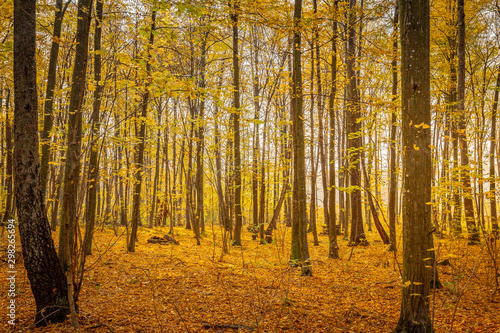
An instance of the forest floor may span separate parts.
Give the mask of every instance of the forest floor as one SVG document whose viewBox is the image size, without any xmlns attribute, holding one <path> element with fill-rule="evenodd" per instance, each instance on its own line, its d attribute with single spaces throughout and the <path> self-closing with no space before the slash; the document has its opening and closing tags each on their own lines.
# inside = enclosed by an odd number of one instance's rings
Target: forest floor
<svg viewBox="0 0 500 333">
<path fill-rule="evenodd" d="M 288 266 L 289 238 L 290 231 L 280 227 L 272 244 L 260 245 L 251 239 L 251 234 L 243 232 L 243 247 L 230 247 L 230 253 L 222 255 L 221 230 L 210 226 L 198 247 L 191 231 L 176 227 L 174 235 L 181 245 L 148 244 L 147 238 L 166 235 L 166 228 L 139 228 L 139 242 L 134 253 L 126 253 L 126 235 L 125 228 L 97 230 L 94 240 L 93 253 L 87 261 L 83 287 L 79 301 L 79 322 L 83 332 L 237 332 L 377 332 L 390 332 L 395 326 L 399 316 L 402 282 L 397 264 L 402 262 L 401 251 L 397 254 L 397 263 L 375 232 L 368 232 L 370 246 L 350 248 L 340 235 L 340 260 L 327 259 L 328 241 L 326 236 L 319 236 L 320 246 L 312 246 L 312 235 L 309 235 L 313 277 L 300 277 L 300 268 Z M 439 277 L 445 288 L 431 292 L 431 310 L 436 332 L 471 332 L 500 333 L 500 290 L 492 299 L 491 294 L 495 287 L 493 266 L 485 245 L 467 246 L 464 240 L 442 240 L 439 248 L 438 261 L 448 259 L 450 266 L 438 265 Z M 0 265 L 0 303 L 1 309 L 0 332 L 73 332 L 70 321 L 42 328 L 32 328 L 35 306 L 26 273 L 22 266 L 22 259 L 17 263 L 16 298 L 18 321 L 14 329 L 8 324 L 6 315 L 7 299 L 5 237 L 0 245 L 2 251 Z"/>
</svg>

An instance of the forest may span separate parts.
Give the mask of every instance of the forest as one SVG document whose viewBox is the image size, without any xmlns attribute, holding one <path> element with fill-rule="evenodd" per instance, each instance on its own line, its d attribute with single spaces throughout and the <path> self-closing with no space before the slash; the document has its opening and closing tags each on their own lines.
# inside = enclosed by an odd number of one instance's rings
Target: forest
<svg viewBox="0 0 500 333">
<path fill-rule="evenodd" d="M 497 122 L 500 85 L 500 1 L 494 0 L 8 0 L 0 2 L 0 281 L 1 330 L 5 332 L 388 332 L 401 333 L 462 332 L 500 333 L 500 234 L 498 216 L 500 148 Z"/>
</svg>

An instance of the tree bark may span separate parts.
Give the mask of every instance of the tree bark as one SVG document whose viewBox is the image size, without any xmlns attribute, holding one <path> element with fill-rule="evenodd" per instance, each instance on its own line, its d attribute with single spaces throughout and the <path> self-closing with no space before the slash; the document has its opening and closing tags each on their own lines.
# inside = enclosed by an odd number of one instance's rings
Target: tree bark
<svg viewBox="0 0 500 333">
<path fill-rule="evenodd" d="M 492 109 L 491 139 L 490 145 L 489 178 L 490 176 L 489 185 L 490 209 L 491 223 L 493 232 L 497 237 L 499 234 L 499 227 L 497 215 L 496 194 L 495 169 L 495 161 L 496 139 L 496 121 L 498 109 L 499 94 L 500 88 L 500 67 L 499 69 L 494 96 L 494 99 Z"/>
<path fill-rule="evenodd" d="M 74 66 L 73 70 L 69 106 L 69 113 L 66 156 L 61 225 L 59 237 L 59 256 L 63 270 L 65 273 L 70 269 L 69 264 L 75 253 L 78 217 L 78 194 L 80 181 L 81 161 L 80 163 L 82 136 L 82 110 L 85 90 L 88 56 L 88 44 L 92 7 L 92 0 L 79 0 L 78 5 L 78 18 L 77 27 Z"/>
<path fill-rule="evenodd" d="M 428 299 L 433 269 L 427 262 L 431 263 L 432 258 L 428 251 L 433 248 L 432 231 L 431 206 L 427 203 L 431 202 L 431 180 L 432 174 L 431 145 L 430 82 L 430 12 L 428 0 L 401 0 L 400 5 L 400 19 L 402 56 L 401 63 L 402 121 L 403 147 L 405 154 L 403 160 L 404 177 L 403 188 L 403 285 L 400 317 L 394 332 L 432 332 L 432 324 L 430 316 Z"/>
<path fill-rule="evenodd" d="M 206 94 L 204 90 L 206 85 L 205 78 L 207 45 L 208 33 L 204 33 L 203 39 L 201 45 L 200 74 L 199 86 L 201 90 L 199 102 L 199 109 L 197 114 L 196 129 L 196 134 L 197 138 L 196 145 L 196 163 L 197 165 L 195 182 L 197 203 L 196 206 L 196 215 L 198 232 L 205 233 L 204 210 L 204 183 L 203 179 L 204 169 L 204 123 L 205 102 Z"/>
<path fill-rule="evenodd" d="M 399 12 L 398 3 L 396 0 L 393 22 L 393 57 L 391 65 L 392 75 L 392 98 L 393 108 L 391 116 L 390 139 L 389 146 L 390 144 L 390 163 L 389 170 L 390 174 L 389 185 L 388 216 L 389 220 L 390 242 L 390 250 L 395 252 L 397 251 L 396 236 L 396 201 L 397 185 L 396 152 L 397 111 L 398 75 L 397 61 L 398 55 L 398 42 L 397 38 L 398 32 L 398 26 Z"/>
<path fill-rule="evenodd" d="M 231 1 L 232 11 L 231 18 L 233 35 L 232 33 L 233 45 L 233 89 L 234 89 L 232 117 L 233 127 L 233 139 L 234 161 L 233 179 L 234 181 L 234 210 L 235 220 L 233 241 L 233 245 L 241 246 L 242 217 L 241 196 L 242 185 L 241 180 L 241 163 L 240 140 L 240 115 L 241 111 L 240 100 L 240 76 L 239 53 L 238 18 L 238 12 L 239 10 L 238 1 Z"/>
<path fill-rule="evenodd" d="M 56 82 L 57 65 L 62 27 L 63 18 L 66 10 L 71 1 L 69 0 L 63 5 L 63 0 L 56 0 L 54 23 L 54 27 L 51 48 L 49 58 L 48 74 L 44 105 L 44 122 L 43 129 L 40 135 L 41 147 L 41 167 L 40 174 L 43 194 L 45 197 L 49 172 L 50 148 L 50 135 L 53 125 L 53 112 L 54 90 Z"/>
<path fill-rule="evenodd" d="M 337 77 L 337 19 L 338 0 L 334 1 L 334 15 L 333 24 L 332 51 L 331 74 L 331 86 L 329 104 L 329 114 L 330 118 L 329 131 L 329 183 L 328 193 L 329 203 L 329 219 L 327 223 L 328 227 L 329 245 L 329 258 L 335 259 L 339 259 L 339 247 L 337 241 L 336 212 L 335 208 L 336 204 L 335 175 L 335 117 L 336 117 L 334 105 L 335 105 Z"/>
<path fill-rule="evenodd" d="M 36 326 L 44 326 L 51 322 L 63 322 L 69 312 L 69 306 L 66 279 L 55 250 L 44 205 L 39 170 L 38 107 L 36 72 L 36 1 L 30 0 L 14 0 L 14 147 L 15 191 L 17 200 L 19 231 L 21 240 L 24 264 L 35 300 L 37 313 L 35 318 Z"/>
<path fill-rule="evenodd" d="M 152 229 L 155 223 L 155 218 L 157 211 L 161 206 L 159 201 L 157 205 L 157 187 L 159 186 L 160 164 L 160 154 L 161 150 L 160 149 L 161 133 L 160 129 L 162 108 L 162 100 L 160 99 L 158 100 L 157 115 L 157 119 L 158 123 L 156 148 L 155 163 L 155 171 L 153 183 L 153 191 L 151 203 L 151 207 L 148 226 L 148 227 Z M 166 177 L 166 181 L 169 179 Z"/>
<path fill-rule="evenodd" d="M 360 122 L 361 112 L 358 87 L 355 70 L 356 47 L 355 42 L 355 31 L 356 13 L 355 9 L 356 5 L 356 0 L 349 0 L 349 7 L 348 32 L 348 46 L 346 63 L 348 84 L 347 93 L 349 126 L 348 151 L 350 166 L 349 164 L 351 194 L 350 197 L 352 226 L 351 224 L 350 245 L 356 245 L 360 243 L 367 244 L 363 226 L 361 191 L 361 179 L 360 164 L 362 143 Z"/>
<path fill-rule="evenodd" d="M 458 0 L 457 6 L 458 32 L 458 62 L 457 111 L 459 115 L 460 148 L 461 160 L 461 180 L 463 188 L 463 195 L 465 216 L 468 234 L 468 239 L 470 244 L 477 244 L 479 241 L 479 235 L 475 220 L 470 177 L 469 170 L 468 144 L 467 140 L 465 114 L 465 28 L 465 23 L 464 0 Z"/>
<path fill-rule="evenodd" d="M 6 199 L 5 210 L 2 220 L 2 225 L 6 225 L 12 214 L 14 202 L 13 173 L 13 168 L 12 157 L 13 153 L 12 130 L 12 126 L 10 118 L 9 120 L 10 111 L 9 113 L 10 104 L 10 91 L 11 90 L 7 89 L 7 94 L 5 102 L 5 122 L 6 160 L 5 181 L 5 185 L 7 193 Z M 1 103 L 0 106 L 1 109 Z"/>
<path fill-rule="evenodd" d="M 101 39 L 102 27 L 103 5 L 103 0 L 96 0 L 96 16 L 94 40 L 94 78 L 96 82 L 96 87 L 94 93 L 94 97 L 92 119 L 92 130 L 90 148 L 89 169 L 87 198 L 86 215 L 86 227 L 84 241 L 84 251 L 86 255 L 91 255 L 93 233 L 96 217 L 97 192 L 98 186 L 97 186 L 99 171 L 99 155 L 100 147 L 97 143 L 99 140 L 100 116 L 101 97 L 104 86 L 100 83 L 101 79 Z"/>
<path fill-rule="evenodd" d="M 307 221 L 306 198 L 305 155 L 304 121 L 303 112 L 302 78 L 301 67 L 301 41 L 302 19 L 302 0 L 295 0 L 293 28 L 293 64 L 292 87 L 292 110 L 293 132 L 293 190 L 292 195 L 293 199 L 292 230 L 292 254 L 291 259 L 296 260 L 300 259 L 302 263 L 301 272 L 301 276 L 311 276 L 312 272 L 309 255 L 307 239 Z"/>
<path fill-rule="evenodd" d="M 130 237 L 128 244 L 128 252 L 135 252 L 135 245 L 137 238 L 137 232 L 140 216 L 141 191 L 143 179 L 143 168 L 144 156 L 145 142 L 146 122 L 149 99 L 149 84 L 146 82 L 145 91 L 142 98 L 142 107 L 140 129 L 138 134 L 139 143 L 136 145 L 135 150 L 136 157 L 135 183 L 133 197 L 133 208 L 131 226 L 132 227 Z M 146 69 L 147 75 L 151 75 L 150 49 L 154 41 L 154 33 L 156 25 L 156 9 L 153 9 L 152 14 L 152 19 L 149 38 L 149 43 L 147 47 L 146 64 Z"/>
</svg>

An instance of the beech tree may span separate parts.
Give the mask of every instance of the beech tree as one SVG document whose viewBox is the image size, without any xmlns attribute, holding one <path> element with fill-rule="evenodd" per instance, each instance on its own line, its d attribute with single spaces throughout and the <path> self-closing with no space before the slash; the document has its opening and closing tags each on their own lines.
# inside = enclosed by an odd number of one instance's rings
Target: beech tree
<svg viewBox="0 0 500 333">
<path fill-rule="evenodd" d="M 302 84 L 301 55 L 302 4 L 302 0 L 295 0 L 294 14 L 293 19 L 293 63 L 292 86 L 292 110 L 293 132 L 293 197 L 292 234 L 292 245 L 291 260 L 300 260 L 302 264 L 301 275 L 306 276 L 312 275 L 312 270 L 310 264 L 307 236 L 306 186 L 305 167 L 305 152 L 304 129 L 303 107 Z"/>
<path fill-rule="evenodd" d="M 433 249 L 431 211 L 431 184 L 432 166 L 431 162 L 430 63 L 430 9 L 428 0 L 401 0 L 400 5 L 401 66 L 402 132 L 404 180 L 403 195 L 403 268 L 402 274 L 403 284 L 400 318 L 394 332 L 432 332 L 432 325 L 429 309 L 429 303 L 428 299 L 432 274 L 432 266 L 425 262 L 432 259 L 429 250 Z"/>
</svg>

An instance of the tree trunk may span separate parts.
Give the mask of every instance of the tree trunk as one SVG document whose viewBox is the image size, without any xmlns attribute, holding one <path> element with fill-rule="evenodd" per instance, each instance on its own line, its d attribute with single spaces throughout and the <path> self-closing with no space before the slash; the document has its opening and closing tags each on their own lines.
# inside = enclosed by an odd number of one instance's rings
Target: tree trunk
<svg viewBox="0 0 500 333">
<path fill-rule="evenodd" d="M 56 82 L 56 78 L 57 66 L 63 18 L 66 10 L 71 1 L 67 1 L 63 6 L 63 0 L 56 0 L 54 23 L 53 38 L 50 51 L 47 82 L 44 105 L 44 122 L 43 129 L 40 135 L 41 147 L 41 168 L 40 173 L 43 195 L 45 196 L 46 192 L 48 177 L 50 154 L 50 135 L 53 125 L 53 112 L 54 90 Z"/>
<path fill-rule="evenodd" d="M 14 148 L 15 190 L 17 201 L 19 230 L 25 267 L 36 305 L 36 315 L 35 320 L 36 326 L 44 326 L 51 322 L 63 322 L 69 312 L 69 306 L 66 279 L 55 250 L 44 205 L 39 170 L 38 111 L 36 72 L 36 1 L 14 0 Z M 16 230 L 9 228 L 9 235 L 14 234 Z"/>
<path fill-rule="evenodd" d="M 205 89 L 206 82 L 205 81 L 206 61 L 207 43 L 208 35 L 206 32 L 203 37 L 202 46 L 201 44 L 200 75 L 199 86 L 201 90 L 201 93 L 199 101 L 199 109 L 197 115 L 196 128 L 197 143 L 196 154 L 196 163 L 197 165 L 195 182 L 197 203 L 196 206 L 196 215 L 198 232 L 205 233 L 204 210 L 204 183 L 203 179 L 204 169 L 204 124 L 205 100 L 206 96 Z"/>
<path fill-rule="evenodd" d="M 312 272 L 309 255 L 307 239 L 307 213 L 306 206 L 305 147 L 304 128 L 303 105 L 302 83 L 301 62 L 301 40 L 302 18 L 302 0 L 295 0 L 293 28 L 293 53 L 292 100 L 293 142 L 293 190 L 292 195 L 293 199 L 292 228 L 292 247 L 291 260 L 300 260 L 302 264 L 301 271 L 301 276 L 311 276 Z"/>
<path fill-rule="evenodd" d="M 157 120 L 158 122 L 156 151 L 155 160 L 155 171 L 153 183 L 153 191 L 151 203 L 151 207 L 148 226 L 149 228 L 153 228 L 157 211 L 161 206 L 159 201 L 157 205 L 157 187 L 159 186 L 160 164 L 160 149 L 161 133 L 160 129 L 162 108 L 162 100 L 160 99 L 158 100 L 157 115 Z"/>
<path fill-rule="evenodd" d="M 102 18 L 103 14 L 103 0 L 97 0 L 96 5 L 96 16 L 94 40 L 94 76 L 96 87 L 94 93 L 94 97 L 92 119 L 92 130 L 90 148 L 90 153 L 88 185 L 86 213 L 86 227 L 84 241 L 84 251 L 86 255 L 91 255 L 92 240 L 96 217 L 97 186 L 99 171 L 99 155 L 100 147 L 97 143 L 99 140 L 100 116 L 101 96 L 104 86 L 100 84 L 101 78 L 101 54 L 100 56 L 101 46 Z"/>
<path fill-rule="evenodd" d="M 494 99 L 492 109 L 491 135 L 490 150 L 489 172 L 490 174 L 489 186 L 490 194 L 489 192 L 490 202 L 490 212 L 492 229 L 495 236 L 499 236 L 499 227 L 497 215 L 496 194 L 495 169 L 495 160 L 496 138 L 496 119 L 498 110 L 498 106 L 500 86 L 500 67 L 499 69 L 494 96 Z"/>
<path fill-rule="evenodd" d="M 260 101 L 260 85 L 258 73 L 259 69 L 259 57 L 258 40 L 255 32 L 253 43 L 253 60 L 252 65 L 253 87 L 254 111 L 253 137 L 252 176 L 252 216 L 254 228 L 258 228 L 259 222 L 259 206 L 258 191 L 259 169 L 258 163 L 260 150 L 260 143 L 259 122 L 261 102 Z M 252 237 L 256 237 L 256 233 Z"/>
<path fill-rule="evenodd" d="M 348 86 L 347 92 L 349 127 L 348 151 L 349 156 L 350 180 L 350 186 L 352 189 L 350 197 L 351 201 L 351 218 L 352 222 L 350 238 L 350 245 L 356 245 L 360 243 L 367 244 L 363 228 L 362 204 L 360 187 L 361 185 L 360 159 L 361 159 L 360 150 L 362 146 L 361 129 L 360 124 L 361 110 L 355 70 L 356 47 L 355 42 L 355 31 L 356 13 L 355 9 L 356 5 L 356 0 L 350 0 L 349 5 L 348 42 L 347 58 L 346 62 Z"/>
<path fill-rule="evenodd" d="M 448 110 L 450 117 L 450 128 L 452 143 L 452 148 L 453 160 L 451 180 L 452 185 L 451 188 L 452 190 L 450 194 L 452 197 L 452 219 L 451 221 L 453 232 L 456 236 L 460 235 L 462 231 L 461 224 L 461 219 L 462 211 L 459 187 L 458 184 L 458 144 L 459 138 L 458 133 L 457 102 L 457 80 L 456 57 L 457 40 L 456 39 L 456 32 L 453 26 L 455 23 L 455 12 L 454 1 L 450 1 L 450 6 L 448 10 L 452 18 L 450 23 L 451 33 L 449 40 L 450 54 L 449 58 L 450 74 Z"/>
<path fill-rule="evenodd" d="M 330 118 L 329 131 L 329 188 L 328 192 L 329 204 L 329 219 L 327 223 L 328 227 L 329 245 L 329 258 L 335 259 L 339 259 L 339 247 L 337 241 L 336 213 L 335 206 L 336 206 L 335 173 L 335 107 L 334 109 L 336 95 L 337 73 L 337 17 L 338 1 L 334 1 L 334 14 L 335 16 L 333 20 L 332 54 L 331 73 L 331 86 L 329 104 L 329 114 Z M 318 62 L 319 60 L 319 53 L 318 55 Z"/>
<path fill-rule="evenodd" d="M 479 235 L 475 220 L 469 169 L 468 144 L 467 140 L 465 116 L 465 29 L 465 23 L 464 0 L 458 0 L 457 8 L 458 30 L 458 62 L 457 111 L 459 115 L 460 148 L 461 160 L 461 180 L 463 188 L 463 195 L 465 216 L 468 234 L 469 244 L 477 244 L 479 241 Z"/>
<path fill-rule="evenodd" d="M 59 237 L 59 257 L 63 270 L 65 273 L 70 269 L 69 264 L 75 253 L 79 205 L 78 205 L 81 164 L 80 160 L 82 135 L 82 111 L 85 92 L 86 79 L 88 56 L 88 44 L 92 7 L 92 0 L 79 0 L 78 5 L 78 12 L 77 16 L 80 18 L 77 23 L 76 44 L 75 49 L 76 55 L 74 61 L 69 106 L 69 113 L 66 156 L 61 225 Z"/>
<path fill-rule="evenodd" d="M 7 193 L 6 199 L 5 210 L 2 220 L 2 225 L 6 225 L 12 214 L 14 201 L 13 174 L 13 169 L 12 156 L 13 152 L 12 133 L 12 128 L 11 121 L 9 118 L 10 113 L 9 111 L 10 91 L 11 90 L 7 89 L 7 94 L 5 102 L 5 130 L 6 152 L 6 160 L 5 181 L 5 185 Z"/>
<path fill-rule="evenodd" d="M 239 9 L 238 2 L 234 0 L 231 1 L 232 10 L 231 19 L 232 23 L 233 53 L 233 83 L 234 95 L 232 115 L 233 131 L 234 167 L 233 173 L 234 187 L 234 209 L 235 219 L 233 245 L 241 246 L 242 217 L 241 196 L 242 185 L 241 182 L 241 163 L 240 140 L 240 115 L 241 111 L 240 100 L 240 81 L 239 50 L 238 44 L 239 40 L 238 31 L 238 15 Z"/>
<path fill-rule="evenodd" d="M 400 17 L 402 57 L 401 61 L 402 123 L 404 156 L 403 161 L 404 176 L 403 189 L 403 270 L 402 274 L 403 284 L 400 318 L 394 332 L 432 332 L 432 324 L 429 312 L 429 305 L 428 300 L 432 275 L 432 265 L 427 265 L 425 261 L 432 260 L 428 250 L 433 249 L 431 211 L 431 179 L 432 175 L 430 115 L 430 23 L 429 4 L 428 0 L 401 0 Z M 415 126 L 419 124 L 426 126 Z"/>
<path fill-rule="evenodd" d="M 145 90 L 142 99 L 142 107 L 140 129 L 138 135 L 139 142 L 135 148 L 136 157 L 135 183 L 133 197 L 133 208 L 131 226 L 132 227 L 130 237 L 128 244 L 128 252 L 135 252 L 135 243 L 137 239 L 137 232 L 140 216 L 141 191 L 142 187 L 145 142 L 146 122 L 149 97 L 148 83 L 146 83 Z M 146 71 L 148 75 L 150 75 L 151 65 L 149 60 L 151 56 L 150 51 L 149 51 L 154 41 L 156 17 L 156 10 L 153 8 L 152 15 L 152 20 L 149 39 L 149 43 L 147 47 L 147 52 Z"/>
<path fill-rule="evenodd" d="M 390 144 L 389 189 L 388 212 L 390 236 L 390 251 L 397 252 L 396 235 L 396 201 L 397 185 L 396 152 L 397 110 L 398 76 L 397 62 L 398 54 L 398 42 L 397 38 L 398 32 L 398 26 L 399 12 L 398 3 L 396 0 L 393 22 L 393 57 L 391 65 L 392 75 L 392 98 L 393 108 L 391 116 L 390 139 L 389 146 Z"/>
<path fill-rule="evenodd" d="M 311 46 L 311 65 L 310 88 L 310 129 L 311 133 L 310 138 L 311 183 L 310 221 L 309 230 L 313 233 L 314 247 L 319 245 L 317 230 L 317 172 L 319 160 L 315 162 L 314 153 L 315 148 L 314 144 L 315 140 L 314 121 L 314 104 L 315 100 L 314 95 L 314 78 L 315 66 L 314 57 L 315 51 L 319 52 L 319 48 L 313 47 L 318 44 L 319 33 L 317 21 L 317 0 L 313 0 L 314 13 L 313 22 L 313 34 Z M 321 82 L 319 79 L 317 83 L 318 95 L 318 113 L 321 106 Z M 318 65 L 318 70 L 320 70 L 320 59 L 318 56 L 316 61 Z M 322 140 L 320 140 L 318 144 L 322 144 Z"/>
</svg>

